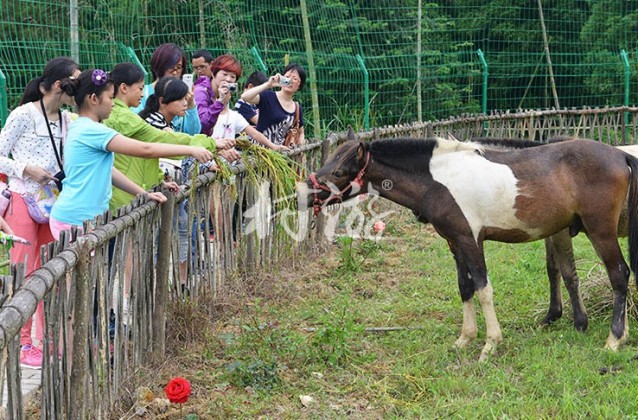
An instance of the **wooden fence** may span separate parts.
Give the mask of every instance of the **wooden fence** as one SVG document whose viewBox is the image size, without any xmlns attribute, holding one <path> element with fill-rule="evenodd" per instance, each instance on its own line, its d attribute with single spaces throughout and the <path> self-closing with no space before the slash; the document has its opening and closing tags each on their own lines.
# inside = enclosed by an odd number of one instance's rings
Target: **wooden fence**
<svg viewBox="0 0 638 420">
<path fill-rule="evenodd" d="M 309 230 L 309 212 L 297 213 L 296 226 L 302 234 L 296 237 L 280 228 L 281 215 L 274 214 L 271 206 L 279 197 L 270 197 L 267 177 L 252 183 L 243 178 L 241 165 L 235 168 L 236 196 L 228 193 L 232 186 L 216 182 L 214 174 L 201 175 L 186 189 L 176 194 L 167 193 L 169 201 L 161 206 L 140 198 L 114 215 L 108 213 L 98 218 L 85 236 L 71 231 L 60 240 L 42 249 L 43 266 L 30 275 L 18 289 L 23 275 L 19 266 L 12 268 L 12 276 L 3 279 L 0 300 L 0 384 L 5 378 L 8 387 L 7 416 L 13 419 L 23 419 L 23 403 L 21 399 L 19 355 L 19 330 L 41 301 L 45 302 L 45 337 L 41 400 L 42 417 L 49 419 L 76 418 L 106 418 L 120 395 L 122 384 L 131 379 L 136 367 L 163 359 L 165 350 L 166 304 L 169 300 L 217 295 L 230 275 L 277 265 L 282 258 L 302 258 L 308 249 L 327 235 L 323 216 L 319 216 L 316 230 Z M 566 135 L 590 138 L 612 144 L 636 143 L 638 107 L 599 109 L 532 111 L 475 116 L 460 116 L 447 120 L 381 128 L 358 134 L 364 140 L 398 137 L 453 136 L 461 140 L 479 136 L 522 138 L 545 142 L 549 137 Z M 305 160 L 308 169 L 318 168 L 336 145 L 346 140 L 346 133 L 330 133 L 325 140 L 300 147 L 290 157 Z M 180 211 L 188 227 L 185 241 L 179 234 L 177 221 Z M 214 239 L 209 222 L 212 202 L 214 210 Z M 180 264 L 180 250 L 187 261 Z"/>
</svg>

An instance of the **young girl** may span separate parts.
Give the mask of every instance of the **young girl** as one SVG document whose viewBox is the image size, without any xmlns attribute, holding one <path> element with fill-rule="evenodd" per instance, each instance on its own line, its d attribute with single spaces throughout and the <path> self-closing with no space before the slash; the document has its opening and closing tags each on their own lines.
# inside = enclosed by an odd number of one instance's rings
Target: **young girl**
<svg viewBox="0 0 638 420">
<path fill-rule="evenodd" d="M 188 86 L 181 80 L 175 77 L 162 77 L 156 84 L 154 94 L 147 99 L 145 107 L 140 113 L 140 117 L 155 128 L 170 132 L 174 131 L 173 119 L 177 116 L 183 116 L 187 108 L 187 104 Z M 182 289 L 186 291 L 187 263 L 189 242 L 188 230 L 189 226 L 188 221 L 188 199 L 180 202 L 178 217 L 179 254 L 180 270 L 180 277 Z M 200 172 L 216 169 L 212 161 L 205 164 L 200 164 Z M 189 179 L 183 179 L 182 182 L 186 183 Z M 186 158 L 189 160 L 193 158 Z"/>
<path fill-rule="evenodd" d="M 171 132 L 176 131 L 172 120 L 177 116 L 183 116 L 187 109 L 187 104 L 188 86 L 178 78 L 169 76 L 160 78 L 155 87 L 155 92 L 147 100 L 144 108 L 138 115 L 156 128 Z"/>
<path fill-rule="evenodd" d="M 11 112 L 0 135 L 0 172 L 8 174 L 8 187 L 11 192 L 11 203 L 5 215 L 7 223 L 12 227 L 15 234 L 29 241 L 31 245 L 17 244 L 10 251 L 10 263 L 21 263 L 26 261 L 25 275 L 29 276 L 31 272 L 40 267 L 40 247 L 53 240 L 48 224 L 39 224 L 30 217 L 22 194 L 36 194 L 43 185 L 55 180 L 54 176 L 62 169 L 60 165 L 66 156 L 62 152 L 62 145 L 66 143 L 65 137 L 71 120 L 67 112 L 60 109 L 64 105 L 72 105 L 74 100 L 61 89 L 61 80 L 80 74 L 78 66 L 71 58 L 59 57 L 47 62 L 42 75 L 29 82 L 18 107 Z M 32 318 L 28 319 L 21 330 L 20 336 L 21 348 L 20 364 L 33 368 L 42 368 L 42 344 L 44 321 L 43 305 L 41 301 L 36 308 L 35 319 L 35 333 L 36 343 L 31 342 Z"/>
<path fill-rule="evenodd" d="M 129 108 L 139 105 L 144 85 L 144 75 L 142 69 L 132 63 L 120 63 L 115 66 L 110 74 L 110 78 L 115 86 L 115 97 L 113 110 L 108 118 L 104 121 L 105 125 L 128 137 L 145 142 L 162 143 L 203 146 L 210 150 L 231 148 L 234 144 L 234 139 L 216 141 L 206 135 L 200 134 L 192 136 L 182 133 L 162 130 L 154 127 L 145 122 L 140 116 L 132 112 Z M 148 189 L 163 182 L 163 176 L 159 167 L 159 159 L 143 159 L 117 153 L 115 157 L 115 167 L 139 186 L 144 189 Z M 130 203 L 134 196 L 114 186 L 110 207 L 113 211 Z"/>
<path fill-rule="evenodd" d="M 115 152 L 140 157 L 165 157 L 179 155 L 190 155 L 205 163 L 212 158 L 212 153 L 202 147 L 146 143 L 126 137 L 100 123 L 109 116 L 113 107 L 113 85 L 107 73 L 99 69 L 90 69 L 81 73 L 77 79 L 64 79 L 61 88 L 70 96 L 74 96 L 80 117 L 69 128 L 67 144 L 64 149 L 66 157 L 65 171 L 66 177 L 63 182 L 63 189 L 52 210 L 50 224 L 54 237 L 59 238 L 60 232 L 73 226 L 81 227 L 85 220 L 90 220 L 108 209 L 113 185 L 133 195 L 145 193 L 144 189 L 130 180 L 113 166 Z M 161 203 L 167 199 L 159 192 L 148 193 L 149 198 Z"/>
</svg>

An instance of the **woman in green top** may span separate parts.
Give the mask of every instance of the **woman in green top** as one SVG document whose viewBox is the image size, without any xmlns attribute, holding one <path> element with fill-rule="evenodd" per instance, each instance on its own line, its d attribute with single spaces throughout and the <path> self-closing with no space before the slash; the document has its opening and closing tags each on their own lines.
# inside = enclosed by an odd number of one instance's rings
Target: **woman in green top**
<svg viewBox="0 0 638 420">
<path fill-rule="evenodd" d="M 193 136 L 183 133 L 163 131 L 153 127 L 128 108 L 139 105 L 142 95 L 144 84 L 144 75 L 142 69 L 133 63 L 120 63 L 114 67 L 109 76 L 115 85 L 115 94 L 114 107 L 108 119 L 102 122 L 107 126 L 126 136 L 140 141 L 201 146 L 213 151 L 217 149 L 227 149 L 234 146 L 234 139 L 227 139 L 215 140 L 205 135 L 199 134 Z M 142 188 L 148 189 L 163 182 L 163 174 L 159 166 L 159 159 L 147 159 L 115 154 L 115 167 Z M 112 211 L 130 203 L 134 196 L 114 187 L 110 207 Z"/>
</svg>

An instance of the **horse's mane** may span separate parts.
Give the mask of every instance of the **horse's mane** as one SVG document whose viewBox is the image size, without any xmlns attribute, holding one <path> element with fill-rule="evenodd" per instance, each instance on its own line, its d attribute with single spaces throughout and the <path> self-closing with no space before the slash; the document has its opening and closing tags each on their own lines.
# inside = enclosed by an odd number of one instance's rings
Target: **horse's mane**
<svg viewBox="0 0 638 420">
<path fill-rule="evenodd" d="M 391 139 L 376 140 L 370 143 L 370 150 L 374 159 L 384 165 L 410 171 L 422 171 L 424 167 L 432 156 L 435 150 L 437 154 L 444 153 L 467 152 L 483 154 L 483 147 L 478 144 L 470 142 L 462 142 L 454 140 L 449 140 L 441 138 L 397 138 Z"/>
<path fill-rule="evenodd" d="M 487 149 L 506 150 L 512 150 L 523 149 L 567 141 L 575 140 L 578 138 L 566 135 L 564 136 L 560 136 L 552 137 L 543 142 L 544 141 L 537 141 L 525 140 L 514 138 L 499 138 L 479 137 L 470 139 L 471 142 L 477 143 L 483 146 Z"/>
<path fill-rule="evenodd" d="M 449 140 L 442 138 L 396 138 L 392 139 L 377 140 L 370 143 L 371 151 L 382 156 L 403 156 L 416 154 L 417 155 L 431 155 L 436 147 L 438 153 L 449 153 L 465 151 L 481 153 L 483 148 L 480 144 L 476 144 L 471 142 L 462 142 L 455 140 Z"/>
<path fill-rule="evenodd" d="M 514 138 L 488 138 L 480 137 L 478 138 L 473 138 L 469 141 L 483 145 L 486 149 L 511 150 L 524 149 L 543 145 L 548 143 L 527 140 L 523 140 Z"/>
</svg>

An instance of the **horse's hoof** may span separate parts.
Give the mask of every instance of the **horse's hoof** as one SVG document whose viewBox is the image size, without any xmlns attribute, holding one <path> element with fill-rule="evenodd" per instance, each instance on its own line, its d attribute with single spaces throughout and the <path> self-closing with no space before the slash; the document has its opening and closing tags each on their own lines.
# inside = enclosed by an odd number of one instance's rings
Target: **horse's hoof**
<svg viewBox="0 0 638 420">
<path fill-rule="evenodd" d="M 580 320 L 576 320 L 575 318 L 574 323 L 574 327 L 576 331 L 581 332 L 585 332 L 588 328 L 588 319 Z"/>
<path fill-rule="evenodd" d="M 544 318 L 541 322 L 541 326 L 547 326 L 559 320 L 562 316 L 562 311 L 558 311 L 560 312 L 548 312 Z"/>
<path fill-rule="evenodd" d="M 613 334 L 614 333 L 610 333 L 606 342 L 605 347 L 606 350 L 610 350 L 616 352 L 622 344 L 624 344 L 627 339 L 627 334 L 622 334 L 624 335 L 620 338 L 616 338 Z"/>
<path fill-rule="evenodd" d="M 487 342 L 481 352 L 481 354 L 479 358 L 479 362 L 485 362 L 489 359 L 491 355 L 495 353 L 497 345 L 495 344 Z"/>
<path fill-rule="evenodd" d="M 455 348 L 460 349 L 465 348 L 473 339 L 473 338 L 463 335 L 462 335 L 455 341 L 454 346 Z"/>
</svg>

